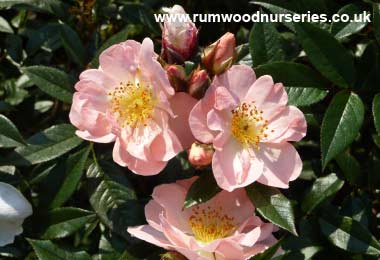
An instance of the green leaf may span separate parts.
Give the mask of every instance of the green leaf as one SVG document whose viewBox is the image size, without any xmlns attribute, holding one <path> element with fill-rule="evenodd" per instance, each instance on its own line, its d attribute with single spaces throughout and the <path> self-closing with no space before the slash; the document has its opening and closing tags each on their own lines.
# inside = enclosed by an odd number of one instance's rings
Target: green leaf
<svg viewBox="0 0 380 260">
<path fill-rule="evenodd" d="M 215 195 L 221 191 L 221 190 L 217 184 L 213 175 L 211 172 L 203 172 L 200 176 L 192 185 L 188 191 L 185 200 L 184 204 L 184 208 L 188 208 L 207 201 L 214 197 Z"/>
<path fill-rule="evenodd" d="M 340 212 L 341 215 L 349 217 L 356 221 L 358 221 L 364 227 L 368 227 L 371 219 L 372 212 L 372 201 L 370 200 L 368 195 L 364 193 L 363 195 L 355 197 L 348 196 L 343 203 Z"/>
<path fill-rule="evenodd" d="M 267 9 L 274 14 L 295 15 L 293 14 L 297 14 L 295 12 L 282 7 L 271 3 L 267 3 L 258 1 L 252 1 L 249 3 L 252 3 L 258 5 Z M 281 22 L 292 31 L 296 31 L 295 30 L 293 23 L 284 21 L 286 22 Z"/>
<path fill-rule="evenodd" d="M 0 32 L 3 32 L 13 34 L 14 32 L 12 28 L 7 21 L 8 20 L 5 20 L 1 15 L 0 17 Z"/>
<path fill-rule="evenodd" d="M 249 44 L 247 43 L 239 45 L 235 48 L 236 58 L 236 63 L 239 64 L 243 64 L 251 67 L 253 66 L 252 59 L 250 52 Z"/>
<path fill-rule="evenodd" d="M 374 121 L 375 127 L 377 131 L 378 135 L 380 135 L 380 94 L 377 94 L 374 98 L 373 100 L 372 109 Z"/>
<path fill-rule="evenodd" d="M 277 253 L 280 248 L 281 244 L 283 243 L 283 239 L 280 239 L 273 245 L 267 249 L 263 252 L 255 255 L 256 256 L 251 257 L 250 260 L 269 260 L 273 259 L 274 255 Z"/>
<path fill-rule="evenodd" d="M 73 82 L 69 75 L 62 71 L 51 67 L 41 66 L 33 66 L 21 68 L 23 72 L 30 77 L 31 81 L 36 85 L 43 91 L 49 95 L 62 101 L 67 103 L 71 103 L 72 101 Z"/>
<path fill-rule="evenodd" d="M 9 165 L 26 166 L 37 164 L 43 162 L 49 161 L 58 157 L 66 153 L 81 144 L 83 140 L 79 138 L 75 135 L 75 129 L 72 125 L 62 124 L 53 126 L 31 137 L 28 141 L 29 145 L 21 147 L 16 148 L 16 149 L 5 162 Z"/>
<path fill-rule="evenodd" d="M 91 192 L 90 203 L 92 207 L 104 224 L 114 232 L 126 238 L 130 237 L 126 227 L 142 224 L 145 218 L 142 205 L 139 204 L 135 192 L 125 177 L 125 172 L 111 164 L 105 162 L 97 163 L 95 162 L 88 167 L 87 176 L 93 187 L 90 191 Z"/>
<path fill-rule="evenodd" d="M 127 244 L 126 244 L 124 239 L 121 237 L 111 232 L 108 228 L 108 230 L 101 226 L 102 229 L 106 229 L 102 232 L 102 234 L 99 241 L 99 257 L 95 259 L 104 260 L 120 259 L 121 255 L 125 252 L 127 248 Z M 130 258 L 126 258 L 126 260 L 134 260 L 134 258 L 128 259 Z"/>
<path fill-rule="evenodd" d="M 72 155 L 67 159 L 66 164 L 65 178 L 60 188 L 54 196 L 50 205 L 50 208 L 55 208 L 59 207 L 65 203 L 71 196 L 75 191 L 79 183 L 84 172 L 85 163 L 88 157 L 89 152 L 91 146 L 87 146 L 89 147 L 83 149 L 75 154 Z"/>
<path fill-rule="evenodd" d="M 95 217 L 95 214 L 89 211 L 83 210 L 83 209 L 67 207 L 68 208 L 58 208 L 50 211 L 45 215 L 43 217 L 45 221 L 41 224 L 46 227 L 43 232 L 40 236 L 43 239 L 58 239 L 70 236 L 71 235 L 83 227 L 87 223 Z"/>
<path fill-rule="evenodd" d="M 159 35 L 160 33 L 160 29 L 159 25 L 160 24 L 155 21 L 153 13 L 143 4 L 139 3 L 124 2 L 123 7 L 120 13 L 121 16 L 126 22 L 138 25 L 144 25 L 144 27 L 154 34 Z"/>
<path fill-rule="evenodd" d="M 296 29 L 298 39 L 303 47 L 311 62 L 324 76 L 337 85 L 343 88 L 348 88 L 353 86 L 355 78 L 355 73 L 353 56 L 330 34 L 324 30 L 317 27 L 317 26 L 307 23 L 295 23 L 294 25 Z"/>
<path fill-rule="evenodd" d="M 361 167 L 358 161 L 347 151 L 337 155 L 335 159 L 341 169 L 343 173 L 345 178 L 352 184 L 360 184 L 363 178 L 362 177 L 361 171 L 362 171 Z"/>
<path fill-rule="evenodd" d="M 6 35 L 4 43 L 5 43 L 6 51 L 9 55 L 12 60 L 18 64 L 20 64 L 23 58 L 24 58 L 23 53 L 23 41 L 20 35 L 14 34 L 9 34 L 7 35 Z"/>
<path fill-rule="evenodd" d="M 39 260 L 91 260 L 91 256 L 84 251 L 75 252 L 75 251 L 63 249 L 64 248 L 59 247 L 50 241 L 46 240 L 36 240 L 28 239 L 29 244 L 30 243 L 37 255 Z"/>
<path fill-rule="evenodd" d="M 327 176 L 319 178 L 315 181 L 311 189 L 306 195 L 303 201 L 301 206 L 303 211 L 308 214 L 319 205 L 324 201 L 330 197 L 331 197 L 343 187 L 344 181 L 341 180 L 333 173 Z"/>
<path fill-rule="evenodd" d="M 283 228 L 295 235 L 297 235 L 294 219 L 294 213 L 293 208 L 291 203 L 278 189 L 260 184 L 258 183 L 254 183 L 246 188 L 247 193 L 255 206 L 257 211 L 266 219 L 282 228 Z"/>
<path fill-rule="evenodd" d="M 83 67 L 85 66 L 86 58 L 86 50 L 83 45 L 76 31 L 71 28 L 71 27 L 65 24 L 61 24 L 59 32 L 62 43 L 67 53 L 71 58 L 74 62 Z"/>
<path fill-rule="evenodd" d="M 372 17 L 373 29 L 374 27 L 373 31 L 376 39 L 379 44 L 380 44 L 380 3 L 373 3 L 373 13 Z"/>
<path fill-rule="evenodd" d="M 259 66 L 255 70 L 257 76 L 267 75 L 271 75 L 275 82 L 279 82 L 283 83 L 288 94 L 289 99 L 288 103 L 291 105 L 300 106 L 307 106 L 318 102 L 325 98 L 329 91 L 324 88 L 328 87 L 328 82 L 312 69 L 302 64 L 291 62 L 276 62 Z"/>
<path fill-rule="evenodd" d="M 378 72 L 380 69 L 380 52 L 377 41 L 373 40 L 366 45 L 365 49 L 360 57 L 359 61 L 357 65 L 357 78 L 355 88 L 373 92 L 380 90 L 380 75 Z"/>
<path fill-rule="evenodd" d="M 20 146 L 25 144 L 25 142 L 18 130 L 16 126 L 12 123 L 13 122 L 3 115 L 0 114 L 0 148 L 7 148 Z"/>
<path fill-rule="evenodd" d="M 380 244 L 372 234 L 365 228 L 359 223 L 351 218 L 347 217 L 343 217 L 338 215 L 325 213 L 319 220 L 320 225 L 322 233 L 326 236 L 331 243 L 340 248 L 347 251 L 354 253 L 373 255 L 380 255 Z"/>
<path fill-rule="evenodd" d="M 62 2 L 63 1 L 57 0 L 1 0 L 0 3 L 0 9 L 7 8 L 15 6 L 21 6 L 26 9 L 31 9 L 34 11 L 47 12 L 55 15 L 60 17 L 65 15 L 65 9 L 68 9 L 67 5 Z"/>
<path fill-rule="evenodd" d="M 364 115 L 364 106 L 359 96 L 352 92 L 339 92 L 333 99 L 328 107 L 323 119 L 321 130 L 322 165 L 324 169 L 328 163 L 340 153 L 349 145 L 350 145 L 357 136 L 363 123 Z"/>
<path fill-rule="evenodd" d="M 362 22 L 354 21 L 355 17 L 355 14 L 362 14 L 365 10 L 363 7 L 357 4 L 348 4 L 339 10 L 338 13 L 339 15 L 345 14 L 349 15 L 350 19 L 348 22 L 333 22 L 331 25 L 331 33 L 338 39 L 342 39 L 358 32 L 362 29 L 367 25 L 366 21 Z"/>
<path fill-rule="evenodd" d="M 283 51 L 282 40 L 281 36 L 278 32 L 275 27 L 272 23 L 255 23 L 250 33 L 249 40 L 249 44 L 253 65 L 256 66 L 276 61 L 280 61 L 285 59 L 285 55 Z"/>
</svg>

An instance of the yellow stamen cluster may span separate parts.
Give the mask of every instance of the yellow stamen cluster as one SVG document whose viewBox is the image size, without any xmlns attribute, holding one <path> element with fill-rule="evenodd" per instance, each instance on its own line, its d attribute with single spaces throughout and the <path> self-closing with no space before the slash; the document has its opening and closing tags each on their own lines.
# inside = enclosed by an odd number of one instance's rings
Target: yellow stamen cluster
<svg viewBox="0 0 380 260">
<path fill-rule="evenodd" d="M 206 243 L 222 238 L 229 236 L 236 228 L 234 224 L 234 218 L 224 214 L 221 207 L 215 208 L 208 207 L 201 209 L 198 205 L 192 209 L 192 214 L 189 219 L 189 224 L 191 228 L 195 238 L 200 241 Z"/>
<path fill-rule="evenodd" d="M 136 127 L 140 124 L 146 125 L 148 120 L 152 118 L 153 116 L 156 100 L 150 87 L 140 83 L 135 83 L 128 82 L 126 83 L 120 82 L 120 85 L 115 88 L 108 94 L 110 98 L 110 110 L 116 117 L 118 124 L 122 127 L 128 126 L 132 127 Z"/>
<path fill-rule="evenodd" d="M 268 137 L 267 131 L 269 122 L 263 118 L 263 111 L 258 109 L 254 104 L 256 102 L 252 101 L 251 103 L 243 103 L 231 111 L 232 113 L 231 131 L 236 140 L 240 142 L 245 148 L 252 147 L 256 149 L 260 149 L 259 144 L 263 139 Z"/>
</svg>

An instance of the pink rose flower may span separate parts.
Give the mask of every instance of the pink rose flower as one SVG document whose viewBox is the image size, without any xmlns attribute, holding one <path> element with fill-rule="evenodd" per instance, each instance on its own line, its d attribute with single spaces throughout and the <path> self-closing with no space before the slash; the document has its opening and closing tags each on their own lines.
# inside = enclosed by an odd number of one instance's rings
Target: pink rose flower
<svg viewBox="0 0 380 260">
<path fill-rule="evenodd" d="M 170 85 L 166 72 L 161 66 L 153 49 L 153 42 L 147 38 L 141 43 L 131 40 L 111 46 L 99 56 L 100 67 L 96 69 L 90 69 L 83 72 L 80 76 L 80 81 L 74 86 L 77 91 L 74 95 L 70 115 L 71 123 L 78 128 L 77 135 L 84 139 L 95 142 L 106 143 L 116 141 L 113 152 L 114 161 L 138 174 L 145 175 L 151 175 L 159 173 L 166 165 L 168 161 L 181 151 L 190 147 L 194 140 L 187 122 L 188 115 L 196 100 L 186 93 L 176 93 Z"/>
<path fill-rule="evenodd" d="M 163 26 L 162 31 L 162 55 L 164 59 L 170 63 L 182 63 L 194 55 L 197 49 L 198 45 L 198 30 L 195 25 L 190 19 L 186 20 L 186 13 L 182 6 L 178 5 L 174 5 L 173 7 L 169 8 L 164 8 L 163 10 L 170 15 L 173 15 L 171 19 L 166 19 Z"/>
<path fill-rule="evenodd" d="M 259 217 L 254 216 L 254 207 L 243 188 L 232 192 L 222 191 L 209 201 L 183 210 L 184 201 L 188 190 L 197 177 L 189 179 L 180 181 L 176 183 L 160 185 L 155 188 L 152 195 L 153 199 L 145 206 L 145 214 L 148 225 L 128 228 L 128 232 L 138 238 L 166 249 L 178 251 L 190 260 L 245 260 L 275 244 L 276 240 L 272 234 L 277 228 L 271 223 L 263 223 Z"/>
<path fill-rule="evenodd" d="M 245 65 L 235 65 L 223 74 L 216 76 L 203 99 L 198 102 L 191 112 L 189 120 L 191 129 L 196 139 L 203 143 L 212 143 L 215 150 L 212 162 L 212 166 L 215 178 L 220 187 L 229 191 L 246 186 L 256 181 L 266 185 L 287 189 L 289 181 L 296 179 L 300 174 L 302 169 L 302 162 L 296 150 L 289 142 L 301 140 L 306 134 L 306 123 L 303 113 L 295 107 L 287 105 L 288 99 L 287 93 L 281 83 L 275 84 L 270 76 L 263 76 L 257 79 L 253 70 Z"/>
</svg>

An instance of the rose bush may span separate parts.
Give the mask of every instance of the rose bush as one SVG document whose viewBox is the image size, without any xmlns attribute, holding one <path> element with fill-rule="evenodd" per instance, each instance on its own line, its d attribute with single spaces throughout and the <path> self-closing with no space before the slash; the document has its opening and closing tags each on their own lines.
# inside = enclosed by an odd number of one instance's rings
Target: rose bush
<svg viewBox="0 0 380 260">
<path fill-rule="evenodd" d="M 361 1 L 315 0 L 304 4 L 298 0 L 282 1 L 196 1 L 176 3 L 172 1 L 64 0 L 35 1 L 13 0 L 0 3 L 0 259 L 159 259 L 168 260 L 347 259 L 378 259 L 380 255 L 380 174 L 380 94 L 379 84 L 380 4 L 370 0 Z M 235 14 L 267 15 L 268 22 L 232 22 L 174 21 L 165 16 L 158 22 L 159 15 L 216 14 Z M 269 21 L 277 13 L 298 16 L 324 13 L 328 17 L 320 22 Z M 340 22 L 329 20 L 335 12 L 350 18 Z M 371 12 L 370 22 L 364 18 Z M 362 13 L 362 21 L 355 20 Z"/>
</svg>

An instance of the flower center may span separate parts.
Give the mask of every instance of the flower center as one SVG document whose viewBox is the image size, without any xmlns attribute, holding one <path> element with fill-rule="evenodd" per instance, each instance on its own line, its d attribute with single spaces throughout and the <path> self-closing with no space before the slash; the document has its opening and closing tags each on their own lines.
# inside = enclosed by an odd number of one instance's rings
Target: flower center
<svg viewBox="0 0 380 260">
<path fill-rule="evenodd" d="M 240 142 L 243 146 L 248 147 L 252 147 L 256 149 L 260 149 L 259 144 L 262 139 L 268 136 L 266 132 L 268 129 L 268 120 L 263 119 L 263 111 L 258 109 L 254 104 L 256 102 L 252 101 L 251 103 L 243 103 L 241 104 L 231 111 L 232 113 L 231 131 L 236 140 Z"/>
<path fill-rule="evenodd" d="M 209 207 L 202 209 L 198 206 L 197 206 L 192 209 L 192 214 L 189 219 L 189 224 L 193 232 L 195 238 L 200 241 L 207 243 L 213 241 L 217 239 L 226 237 L 230 235 L 236 228 L 233 222 L 234 218 L 224 214 L 221 207 L 214 209 Z"/>
<path fill-rule="evenodd" d="M 153 116 L 155 105 L 157 100 L 154 97 L 153 92 L 150 86 L 142 84 L 141 82 L 137 83 L 133 83 L 129 82 L 126 83 L 120 82 L 120 85 L 114 89 L 108 94 L 110 98 L 110 110 L 116 117 L 118 123 L 122 128 L 126 126 L 135 127 L 139 124 L 146 126 L 148 120 L 152 118 Z"/>
</svg>

